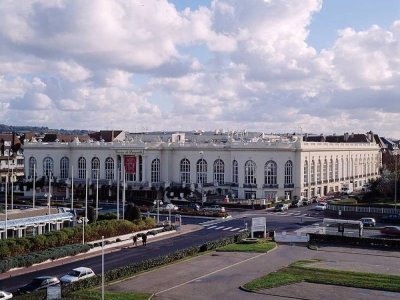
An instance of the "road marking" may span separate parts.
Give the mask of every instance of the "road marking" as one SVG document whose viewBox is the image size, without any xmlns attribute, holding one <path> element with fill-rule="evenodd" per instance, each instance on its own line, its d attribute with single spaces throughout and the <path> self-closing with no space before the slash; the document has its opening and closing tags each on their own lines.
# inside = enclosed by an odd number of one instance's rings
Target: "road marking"
<svg viewBox="0 0 400 300">
<path fill-rule="evenodd" d="M 240 229 L 241 228 L 234 228 L 229 231 L 233 232 L 231 231 L 236 231 Z"/>
<path fill-rule="evenodd" d="M 224 228 L 226 226 L 222 226 L 215 228 L 215 230 L 218 230 Z"/>
<path fill-rule="evenodd" d="M 227 230 L 234 228 L 232 227 L 228 227 L 223 229 L 224 231 Z"/>
<path fill-rule="evenodd" d="M 238 265 L 257 258 L 261 256 L 268 254 L 266 253 L 262 253 L 260 254 L 255 256 L 244 260 L 233 264 L 215 271 L 209 273 L 187 281 L 169 288 L 162 290 L 153 294 L 153 296 L 157 296 L 158 295 L 183 286 L 192 282 L 199 281 L 199 280 L 209 276 L 225 270 Z"/>
<path fill-rule="evenodd" d="M 243 229 L 239 230 L 239 232 L 242 232 L 246 230 L 247 229 Z"/>
<path fill-rule="evenodd" d="M 207 227 L 206 229 L 211 229 L 216 227 L 218 227 L 214 225 L 214 226 Z"/>
</svg>

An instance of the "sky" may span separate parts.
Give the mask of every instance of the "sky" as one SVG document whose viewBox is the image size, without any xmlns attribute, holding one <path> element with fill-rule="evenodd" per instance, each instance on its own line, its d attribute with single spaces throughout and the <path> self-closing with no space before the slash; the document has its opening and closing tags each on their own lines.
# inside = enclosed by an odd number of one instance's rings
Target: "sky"
<svg viewBox="0 0 400 300">
<path fill-rule="evenodd" d="M 323 134 L 372 131 L 386 137 L 400 138 L 400 1 L 395 0 L 171 0 L 1 0 L 0 5 L 0 123 L 10 125 L 45 126 L 52 128 L 100 130 L 117 129 L 132 131 L 247 130 L 280 133 L 310 133 Z"/>
</svg>

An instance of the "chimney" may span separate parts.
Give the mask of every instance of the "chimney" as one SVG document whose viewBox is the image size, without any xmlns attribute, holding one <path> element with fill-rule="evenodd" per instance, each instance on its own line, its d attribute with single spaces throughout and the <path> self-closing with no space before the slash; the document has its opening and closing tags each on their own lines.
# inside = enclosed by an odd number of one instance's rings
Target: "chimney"
<svg viewBox="0 0 400 300">
<path fill-rule="evenodd" d="M 344 135 L 344 141 L 347 142 L 349 138 L 349 136 L 348 132 L 345 132 Z"/>
</svg>

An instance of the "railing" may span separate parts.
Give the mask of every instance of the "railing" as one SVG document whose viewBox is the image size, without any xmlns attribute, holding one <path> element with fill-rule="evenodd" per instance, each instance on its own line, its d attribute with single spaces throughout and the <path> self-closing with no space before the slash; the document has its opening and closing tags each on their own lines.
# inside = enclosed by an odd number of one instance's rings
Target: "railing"
<svg viewBox="0 0 400 300">
<path fill-rule="evenodd" d="M 244 185 L 243 183 L 243 188 L 257 188 L 257 184 L 245 183 Z"/>
<path fill-rule="evenodd" d="M 263 184 L 263 188 L 271 188 L 275 189 L 279 188 L 279 184 Z"/>
<path fill-rule="evenodd" d="M 367 207 L 359 206 L 336 205 L 329 204 L 327 206 L 327 210 L 335 211 L 348 212 L 366 213 L 383 214 L 395 214 L 400 212 L 400 209 L 390 208 Z"/>
<path fill-rule="evenodd" d="M 290 184 L 284 184 L 284 188 L 294 188 L 294 184 L 292 183 Z"/>
</svg>

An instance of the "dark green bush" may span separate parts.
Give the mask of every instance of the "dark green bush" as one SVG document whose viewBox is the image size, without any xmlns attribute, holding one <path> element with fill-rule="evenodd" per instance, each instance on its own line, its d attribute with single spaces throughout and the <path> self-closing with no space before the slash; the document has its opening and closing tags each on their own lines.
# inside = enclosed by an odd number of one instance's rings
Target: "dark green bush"
<svg viewBox="0 0 400 300">
<path fill-rule="evenodd" d="M 20 255 L 3 259 L 0 262 L 0 272 L 2 273 L 14 268 L 31 266 L 31 265 L 43 262 L 49 259 L 56 259 L 61 258 L 67 256 L 72 256 L 81 253 L 86 252 L 90 249 L 90 245 L 76 244 L 53 248 L 37 252 L 34 252 L 27 254 Z"/>
</svg>

